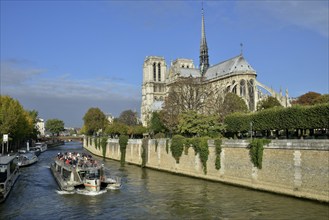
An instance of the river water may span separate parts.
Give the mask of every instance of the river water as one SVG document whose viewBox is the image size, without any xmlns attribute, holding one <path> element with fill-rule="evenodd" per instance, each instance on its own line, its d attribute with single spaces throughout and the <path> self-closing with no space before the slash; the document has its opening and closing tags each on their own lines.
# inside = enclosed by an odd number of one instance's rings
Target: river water
<svg viewBox="0 0 329 220">
<path fill-rule="evenodd" d="M 81 144 L 73 142 L 65 145 L 50 149 L 39 156 L 39 161 L 34 165 L 21 169 L 21 174 L 12 191 L 6 201 L 0 205 L 0 219 L 105 219 L 325 219 L 329 219 L 329 204 L 320 203 L 246 189 L 214 182 L 185 177 L 148 169 L 142 169 L 138 166 L 130 165 L 120 168 L 120 162 L 109 160 L 102 161 L 114 176 L 121 176 L 123 185 L 121 189 L 104 192 L 97 194 L 69 194 L 59 191 L 57 184 L 50 171 L 49 166 L 52 159 L 59 151 L 73 151 L 80 152 L 84 151 Z"/>
</svg>

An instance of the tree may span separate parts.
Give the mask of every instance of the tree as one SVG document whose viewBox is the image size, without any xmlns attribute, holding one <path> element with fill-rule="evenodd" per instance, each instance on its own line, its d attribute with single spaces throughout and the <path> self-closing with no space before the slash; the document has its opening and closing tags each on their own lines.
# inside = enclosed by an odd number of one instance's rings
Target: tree
<svg viewBox="0 0 329 220">
<path fill-rule="evenodd" d="M 214 137 L 219 134 L 224 130 L 224 126 L 219 121 L 219 117 L 215 115 L 208 115 L 198 114 L 197 112 L 193 111 L 187 111 L 189 112 L 182 113 L 179 118 L 178 131 L 182 134 L 188 136 L 210 136 Z"/>
<path fill-rule="evenodd" d="M 247 106 L 245 102 L 242 98 L 237 95 L 233 93 L 227 93 L 224 99 L 223 106 L 223 115 L 224 117 L 229 114 L 236 112 L 247 112 L 248 110 Z"/>
<path fill-rule="evenodd" d="M 139 124 L 137 123 L 138 121 L 136 112 L 134 112 L 131 110 L 126 110 L 124 111 L 120 114 L 120 115 L 118 119 L 120 122 L 129 126 L 133 126 Z"/>
<path fill-rule="evenodd" d="M 188 78 L 180 78 L 175 82 L 170 85 L 168 96 L 164 102 L 163 110 L 161 111 L 160 116 L 164 125 L 169 129 L 170 133 L 172 133 L 176 130 L 178 123 L 178 118 L 179 114 L 184 112 L 191 111 L 199 112 L 202 111 L 205 105 L 206 98 L 209 97 L 209 90 L 205 90 L 205 86 L 202 82 L 202 78 L 186 77 Z"/>
<path fill-rule="evenodd" d="M 314 92 L 310 91 L 310 92 L 304 94 L 299 97 L 298 98 L 297 100 L 293 102 L 293 104 L 308 105 L 312 105 L 316 104 L 316 100 L 320 98 L 322 94 Z"/>
<path fill-rule="evenodd" d="M 161 119 L 160 115 L 161 114 L 157 112 L 153 112 L 151 118 L 149 125 L 149 131 L 154 134 L 159 133 L 164 133 L 166 130 L 166 128 Z"/>
<path fill-rule="evenodd" d="M 2 134 L 9 134 L 9 138 L 13 142 L 15 146 L 19 146 L 23 141 L 32 137 L 35 126 L 35 118 L 36 112 L 32 114 L 24 109 L 18 101 L 8 96 L 0 96 L 0 134 L 2 139 Z"/>
<path fill-rule="evenodd" d="M 260 101 L 257 105 L 257 111 L 270 108 L 275 107 L 280 107 L 278 106 L 282 107 L 282 106 L 279 101 L 274 97 L 270 96 L 265 99 Z"/>
<path fill-rule="evenodd" d="M 62 120 L 56 119 L 50 119 L 46 121 L 46 125 L 45 126 L 46 130 L 52 133 L 54 135 L 55 133 L 57 137 L 61 131 L 64 131 L 64 122 Z"/>
<path fill-rule="evenodd" d="M 128 134 L 128 130 L 129 126 L 118 121 L 119 120 L 114 120 L 112 124 L 107 125 L 105 129 L 105 134 L 115 136 L 124 135 Z"/>
<path fill-rule="evenodd" d="M 92 135 L 99 131 L 100 129 L 104 129 L 107 121 L 105 114 L 98 108 L 90 108 L 83 117 L 85 130 L 87 135 Z"/>
<path fill-rule="evenodd" d="M 315 104 L 324 104 L 329 103 L 329 94 L 324 94 L 315 99 Z"/>
</svg>

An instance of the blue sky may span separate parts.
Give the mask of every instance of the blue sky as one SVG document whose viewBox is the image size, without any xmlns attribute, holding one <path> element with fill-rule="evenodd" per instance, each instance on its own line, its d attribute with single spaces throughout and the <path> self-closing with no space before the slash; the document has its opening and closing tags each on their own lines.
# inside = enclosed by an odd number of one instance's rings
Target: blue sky
<svg viewBox="0 0 329 220">
<path fill-rule="evenodd" d="M 145 57 L 152 55 L 165 57 L 168 67 L 171 60 L 178 58 L 191 58 L 197 66 L 198 61 L 201 32 L 201 1 L 15 1 L 1 1 L 1 55 L 1 94 L 18 99 L 25 109 L 39 111 L 39 116 L 45 119 L 57 118 L 63 120 L 66 126 L 80 127 L 83 123 L 82 118 L 89 108 L 98 107 L 105 113 L 110 113 L 117 117 L 124 110 L 131 109 L 140 112 L 142 75 L 142 67 Z M 323 94 L 328 92 L 328 36 L 328 1 L 204 1 L 205 24 L 210 63 L 215 64 L 240 54 L 240 43 L 243 43 L 243 53 L 245 58 L 257 72 L 259 81 L 277 91 L 288 89 L 290 97 L 297 97 L 309 91 L 313 91 Z"/>
</svg>

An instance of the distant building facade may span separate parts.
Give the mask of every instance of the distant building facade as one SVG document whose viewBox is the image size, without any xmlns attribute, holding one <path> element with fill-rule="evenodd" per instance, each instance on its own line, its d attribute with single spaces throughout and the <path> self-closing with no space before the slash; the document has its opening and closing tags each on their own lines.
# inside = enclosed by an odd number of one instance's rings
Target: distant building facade
<svg viewBox="0 0 329 220">
<path fill-rule="evenodd" d="M 40 134 L 40 136 L 45 136 L 45 124 L 44 119 L 40 118 L 37 119 L 36 127 Z"/>
<path fill-rule="evenodd" d="M 161 110 L 165 99 L 167 95 L 171 84 L 181 78 L 193 77 L 194 78 L 202 77 L 202 81 L 208 89 L 215 90 L 224 97 L 229 92 L 234 93 L 242 98 L 246 102 L 247 106 L 250 111 L 255 111 L 258 102 L 267 97 L 272 96 L 278 99 L 282 106 L 286 107 L 291 106 L 288 95 L 287 89 L 285 94 L 275 92 L 274 90 L 256 80 L 257 74 L 251 65 L 247 62 L 242 53 L 225 61 L 210 66 L 209 62 L 208 49 L 206 38 L 204 16 L 202 8 L 201 34 L 199 67 L 195 67 L 193 60 L 189 59 L 181 58 L 172 61 L 168 69 L 164 57 L 158 56 L 147 56 L 144 61 L 143 70 L 142 96 L 141 113 L 141 120 L 143 125 L 146 126 L 152 112 Z"/>
</svg>

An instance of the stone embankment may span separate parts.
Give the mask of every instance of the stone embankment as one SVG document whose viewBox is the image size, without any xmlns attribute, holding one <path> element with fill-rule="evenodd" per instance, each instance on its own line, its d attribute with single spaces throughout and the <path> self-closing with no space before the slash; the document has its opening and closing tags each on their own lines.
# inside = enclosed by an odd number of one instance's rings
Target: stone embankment
<svg viewBox="0 0 329 220">
<path fill-rule="evenodd" d="M 270 144 L 264 146 L 262 165 L 262 169 L 255 168 L 250 160 L 248 144 L 250 143 L 246 140 L 223 140 L 222 147 L 222 151 L 220 155 L 221 167 L 218 171 L 215 166 L 216 155 L 215 148 L 212 141 L 208 142 L 209 150 L 209 154 L 207 162 L 207 173 L 205 174 L 203 170 L 203 166 L 200 160 L 199 155 L 195 155 L 193 148 L 189 148 L 187 152 L 183 153 L 178 164 L 170 151 L 170 140 L 164 139 L 158 140 L 149 140 L 146 150 L 146 163 L 145 167 L 174 173 L 188 176 L 237 185 L 254 189 L 325 202 L 329 202 L 329 140 L 272 140 Z M 99 145 L 96 149 L 93 138 L 84 138 L 84 148 L 94 154 L 100 156 L 104 153 L 106 158 L 117 160 L 121 159 L 120 147 L 117 139 L 108 139 L 105 151 Z M 141 139 L 130 139 L 126 149 L 126 162 L 137 165 L 141 165 L 143 161 L 142 156 L 143 147 Z"/>
</svg>

